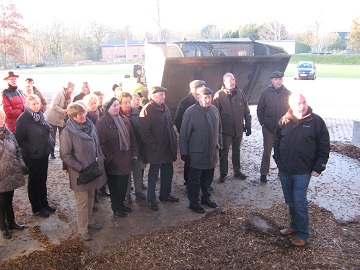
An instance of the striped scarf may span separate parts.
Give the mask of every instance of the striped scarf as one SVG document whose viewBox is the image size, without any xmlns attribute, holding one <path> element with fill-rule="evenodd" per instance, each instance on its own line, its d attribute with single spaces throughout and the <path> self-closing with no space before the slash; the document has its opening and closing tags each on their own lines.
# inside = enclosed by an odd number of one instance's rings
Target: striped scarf
<svg viewBox="0 0 360 270">
<path fill-rule="evenodd" d="M 122 151 L 128 151 L 130 147 L 130 138 L 129 133 L 123 120 L 120 115 L 113 117 L 114 121 L 115 124 L 118 130 L 119 139 L 120 149 Z"/>
<path fill-rule="evenodd" d="M 25 110 L 31 115 L 35 122 L 39 122 L 40 124 L 44 126 L 50 131 L 52 130 L 52 128 L 47 122 L 44 117 L 43 111 L 41 110 L 38 111 L 40 112 L 35 112 L 30 109 L 31 108 L 26 107 Z"/>
</svg>

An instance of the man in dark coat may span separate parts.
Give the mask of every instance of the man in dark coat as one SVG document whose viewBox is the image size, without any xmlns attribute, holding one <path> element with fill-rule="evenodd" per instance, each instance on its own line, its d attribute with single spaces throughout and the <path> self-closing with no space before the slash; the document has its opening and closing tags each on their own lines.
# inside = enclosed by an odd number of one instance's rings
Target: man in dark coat
<svg viewBox="0 0 360 270">
<path fill-rule="evenodd" d="M 237 88 L 234 75 L 231 73 L 226 73 L 223 77 L 223 87 L 215 94 L 213 103 L 219 111 L 221 119 L 223 147 L 220 154 L 220 176 L 219 181 L 224 183 L 228 172 L 228 153 L 231 145 L 232 147 L 232 160 L 234 173 L 234 177 L 237 177 L 241 179 L 246 179 L 247 177 L 240 169 L 240 148 L 243 136 L 243 132 L 246 132 L 246 136 L 251 135 L 251 116 L 246 96 L 241 89 Z"/>
<path fill-rule="evenodd" d="M 147 197 L 150 210 L 156 211 L 159 209 L 156 201 L 155 189 L 156 181 L 158 179 L 159 169 L 161 172 L 159 201 L 163 201 L 177 202 L 180 200 L 171 195 L 171 190 L 173 174 L 173 162 L 176 161 L 177 155 L 177 139 L 175 131 L 173 127 L 171 113 L 167 105 L 164 103 L 167 89 L 159 86 L 154 86 L 151 90 L 151 96 L 149 101 L 140 112 L 140 133 L 144 146 L 145 153 L 144 162 L 150 164 L 148 175 L 148 186 Z"/>
<path fill-rule="evenodd" d="M 184 115 L 180 133 L 180 150 L 182 160 L 189 165 L 190 169 L 189 176 L 189 181 L 187 186 L 189 205 L 190 209 L 197 213 L 205 213 L 204 208 L 199 205 L 199 199 L 200 187 L 202 191 L 201 203 L 207 205 L 212 208 L 216 208 L 217 204 L 211 200 L 210 188 L 214 175 L 214 169 L 217 164 L 219 151 L 222 143 L 221 136 L 221 128 L 220 115 L 215 106 L 211 105 L 212 95 L 213 91 L 205 86 L 198 89 L 199 100 L 187 109 Z"/>
<path fill-rule="evenodd" d="M 183 116 L 186 110 L 191 106 L 197 102 L 198 98 L 197 89 L 198 89 L 206 84 L 206 82 L 201 80 L 195 80 L 191 82 L 190 81 L 189 87 L 190 85 L 190 91 L 187 96 L 182 99 L 179 103 L 177 109 L 175 117 L 175 125 L 178 131 L 179 132 L 180 132 L 182 120 L 183 120 Z M 187 185 L 188 181 L 188 176 L 190 169 L 189 165 L 185 161 L 184 163 L 184 185 Z"/>
<path fill-rule="evenodd" d="M 330 151 L 330 142 L 329 133 L 325 123 L 321 117 L 314 113 L 308 105 L 304 96 L 300 94 L 292 94 L 289 99 L 289 103 L 290 107 L 287 113 L 281 118 L 275 131 L 274 148 L 274 159 L 279 169 L 279 174 L 285 201 L 289 208 L 290 216 L 290 224 L 288 228 L 280 230 L 281 235 L 286 236 L 297 234 L 296 239 L 290 243 L 294 246 L 305 246 L 308 242 L 309 237 L 311 233 L 309 226 L 309 219 L 307 195 L 307 191 L 310 180 L 312 176 L 317 177 L 325 170 Z"/>
<path fill-rule="evenodd" d="M 270 159 L 272 148 L 273 148 L 275 128 L 280 118 L 286 113 L 289 108 L 288 100 L 291 93 L 283 84 L 283 79 L 284 73 L 276 71 L 270 75 L 271 83 L 265 90 L 262 94 L 259 100 L 257 108 L 257 114 L 259 122 L 262 128 L 263 140 L 263 152 L 261 164 L 260 169 L 260 182 L 267 182 L 267 175 L 269 174 L 270 164 Z"/>
</svg>

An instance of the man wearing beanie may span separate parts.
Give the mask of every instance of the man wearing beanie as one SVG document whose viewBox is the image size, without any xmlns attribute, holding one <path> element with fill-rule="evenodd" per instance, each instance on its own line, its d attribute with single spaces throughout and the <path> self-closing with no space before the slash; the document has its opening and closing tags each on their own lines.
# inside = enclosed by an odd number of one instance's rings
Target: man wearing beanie
<svg viewBox="0 0 360 270">
<path fill-rule="evenodd" d="M 284 74 L 279 71 L 275 71 L 270 75 L 271 82 L 262 94 L 259 100 L 257 108 L 257 114 L 259 122 L 262 128 L 263 138 L 263 152 L 261 164 L 260 169 L 260 182 L 266 183 L 270 168 L 270 159 L 272 148 L 273 148 L 275 128 L 280 118 L 286 113 L 289 108 L 288 101 L 291 93 L 283 84 L 283 78 Z"/>
<path fill-rule="evenodd" d="M 154 211 L 160 210 L 156 201 L 155 187 L 159 172 L 160 170 L 160 189 L 159 200 L 165 202 L 177 202 L 180 200 L 171 195 L 171 190 L 173 174 L 173 162 L 176 161 L 177 155 L 177 139 L 175 131 L 172 124 L 172 119 L 170 111 L 167 105 L 164 103 L 166 95 L 167 89 L 160 86 L 154 86 L 151 90 L 150 100 L 140 112 L 140 134 L 144 144 L 145 153 L 144 162 L 150 164 L 148 175 L 148 186 L 147 197 L 150 209 Z"/>
</svg>

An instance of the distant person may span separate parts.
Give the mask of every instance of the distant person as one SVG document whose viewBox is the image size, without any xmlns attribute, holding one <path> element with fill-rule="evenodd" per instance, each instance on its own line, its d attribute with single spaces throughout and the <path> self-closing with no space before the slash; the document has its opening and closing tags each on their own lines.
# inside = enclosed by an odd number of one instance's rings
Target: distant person
<svg viewBox="0 0 360 270">
<path fill-rule="evenodd" d="M 18 89 L 17 82 L 17 78 L 20 76 L 14 74 L 13 71 L 9 71 L 7 76 L 3 79 L 8 82 L 8 87 L 2 91 L 2 101 L 3 109 L 6 115 L 5 123 L 7 127 L 10 131 L 14 133 L 15 131 L 17 118 L 21 115 L 24 110 L 26 106 L 25 101 L 25 96 L 23 90 Z"/>
<path fill-rule="evenodd" d="M 311 233 L 309 226 L 309 219 L 307 195 L 307 191 L 310 180 L 312 176 L 317 177 L 324 171 L 329 157 L 330 147 L 329 133 L 325 123 L 321 117 L 314 113 L 307 103 L 305 97 L 301 94 L 292 94 L 289 99 L 289 110 L 280 120 L 275 130 L 274 149 L 274 159 L 278 167 L 280 179 L 285 201 L 289 208 L 290 214 L 290 224 L 288 228 L 280 230 L 280 234 L 284 236 L 297 234 L 297 238 L 290 243 L 296 247 L 305 246 L 309 241 L 309 237 Z"/>
<path fill-rule="evenodd" d="M 103 102 L 104 96 L 104 92 L 100 91 L 96 91 L 98 90 L 91 92 L 94 94 L 98 97 L 98 109 L 100 113 L 99 118 L 101 118 L 104 114 Z"/>
<path fill-rule="evenodd" d="M 186 110 L 191 106 L 197 102 L 198 98 L 198 96 L 197 89 L 207 84 L 206 83 L 206 82 L 202 80 L 194 80 L 189 84 L 190 90 L 190 91 L 178 104 L 175 116 L 175 125 L 177 129 L 178 132 L 180 132 L 182 120 L 183 120 L 183 116 Z M 188 181 L 188 177 L 190 169 L 190 165 L 185 162 L 184 163 L 184 185 L 187 185 Z"/>
<path fill-rule="evenodd" d="M 3 238 L 10 239 L 12 236 L 9 230 L 23 230 L 24 226 L 16 223 L 13 207 L 13 200 L 14 190 L 25 185 L 25 178 L 24 173 L 26 173 L 27 169 L 22 156 L 21 150 L 12 132 L 6 127 L 5 122 L 6 115 L 4 111 L 0 108 L 0 184 L 0 228 Z"/>
<path fill-rule="evenodd" d="M 56 211 L 55 207 L 49 205 L 47 197 L 47 183 L 49 156 L 54 150 L 54 141 L 51 135 L 51 127 L 44 118 L 44 114 L 40 107 L 40 100 L 38 96 L 31 93 L 26 99 L 26 108 L 22 114 L 19 117 L 16 123 L 16 127 L 15 136 L 21 149 L 24 160 L 29 172 L 28 181 L 28 194 L 31 205 L 32 211 L 34 215 L 46 218 L 49 217 L 49 213 L 52 213 Z"/>
<path fill-rule="evenodd" d="M 166 88 L 158 86 L 154 86 L 151 90 L 150 100 L 140 112 L 140 132 L 141 138 L 144 144 L 145 154 L 145 162 L 150 164 L 148 175 L 148 187 L 147 198 L 150 210 L 158 211 L 159 209 L 156 199 L 155 188 L 160 170 L 160 190 L 159 201 L 179 202 L 179 199 L 171 195 L 172 180 L 174 171 L 173 170 L 173 162 L 176 161 L 177 155 L 177 139 L 175 131 L 173 127 L 171 113 L 169 108 L 165 103 L 166 92 L 168 91 Z"/>
<path fill-rule="evenodd" d="M 223 77 L 223 85 L 221 89 L 215 93 L 213 103 L 219 111 L 222 125 L 222 133 L 223 147 L 220 153 L 220 175 L 219 182 L 225 182 L 228 171 L 228 153 L 231 145 L 232 149 L 232 161 L 234 173 L 234 177 L 237 177 L 241 179 L 246 179 L 247 177 L 240 169 L 240 148 L 244 132 L 246 132 L 246 136 L 251 135 L 251 115 L 246 96 L 243 91 L 236 86 L 236 81 L 234 75 L 231 73 L 226 73 Z"/>
<path fill-rule="evenodd" d="M 270 158 L 273 146 L 274 140 L 274 134 L 276 126 L 279 120 L 289 109 L 289 105 L 288 101 L 291 93 L 283 84 L 283 78 L 284 74 L 279 71 L 275 71 L 270 75 L 271 83 L 264 91 L 261 95 L 257 107 L 257 114 L 259 122 L 262 128 L 263 140 L 263 152 L 260 169 L 260 182 L 267 182 L 267 175 L 269 174 L 270 166 Z"/>
<path fill-rule="evenodd" d="M 82 85 L 81 92 L 77 95 L 74 97 L 73 102 L 77 102 L 75 101 L 81 100 L 87 95 L 90 93 L 89 83 L 87 82 L 83 82 Z"/>
<path fill-rule="evenodd" d="M 221 135 L 221 126 L 220 115 L 216 107 L 211 104 L 213 91 L 209 88 L 203 86 L 197 89 L 198 101 L 187 109 L 184 114 L 179 137 L 181 158 L 190 168 L 188 176 L 187 192 L 189 201 L 189 208 L 195 212 L 200 214 L 205 213 L 205 209 L 199 203 L 200 188 L 202 192 L 201 203 L 215 209 L 217 205 L 211 198 L 210 188 L 214 175 L 214 169 L 217 164 L 222 142 Z"/>
<path fill-rule="evenodd" d="M 52 129 L 52 135 L 56 144 L 56 137 L 57 129 L 59 132 L 59 137 L 65 125 L 65 121 L 67 120 L 67 107 L 71 102 L 71 96 L 74 90 L 75 86 L 73 82 L 69 82 L 62 88 L 64 89 L 56 93 L 51 102 L 46 114 L 46 118 L 47 122 L 51 125 Z M 56 158 L 54 151 L 51 155 L 52 158 Z"/>
<path fill-rule="evenodd" d="M 40 91 L 34 84 L 34 80 L 31 78 L 26 78 L 25 81 L 26 85 L 31 85 L 33 89 L 33 93 L 37 95 L 40 99 L 41 103 L 41 108 L 45 113 L 47 108 L 47 103 L 46 99 L 45 99 Z"/>
<path fill-rule="evenodd" d="M 120 105 L 119 100 L 115 97 L 113 97 L 104 103 L 105 115 L 97 122 L 96 126 L 99 136 L 101 147 L 105 157 L 105 169 L 107 176 L 111 202 L 111 208 L 114 214 L 119 217 L 126 217 L 128 212 L 132 211 L 132 209 L 124 203 L 127 191 L 129 175 L 132 169 L 132 164 L 138 159 L 138 151 L 135 137 L 129 119 L 120 113 Z"/>
<path fill-rule="evenodd" d="M 98 135 L 95 126 L 86 116 L 86 109 L 78 102 L 68 104 L 67 111 L 69 118 L 65 127 L 60 135 L 60 156 L 65 165 L 65 172 L 69 175 L 70 187 L 74 192 L 76 204 L 78 231 L 82 240 L 86 241 L 93 240 L 88 229 L 100 230 L 102 225 L 94 221 L 92 214 L 94 201 L 95 189 L 102 187 L 106 183 L 107 178 L 105 173 L 86 184 L 77 184 L 78 174 L 91 164 L 96 161 L 101 170 L 104 171 L 104 156 L 101 149 Z"/>
</svg>

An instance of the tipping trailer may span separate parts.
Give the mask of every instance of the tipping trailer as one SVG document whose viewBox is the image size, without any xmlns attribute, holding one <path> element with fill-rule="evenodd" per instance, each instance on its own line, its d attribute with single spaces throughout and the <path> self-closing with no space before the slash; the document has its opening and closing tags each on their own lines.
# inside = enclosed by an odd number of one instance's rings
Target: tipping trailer
<svg viewBox="0 0 360 270">
<path fill-rule="evenodd" d="M 221 88 L 223 75 L 227 72 L 233 73 L 236 79 L 237 86 L 245 92 L 250 105 L 254 105 L 258 103 L 261 93 L 270 82 L 270 76 L 272 72 L 277 70 L 284 72 L 287 66 L 291 56 L 286 51 L 279 47 L 264 44 L 250 41 L 180 41 L 176 42 L 149 42 L 145 43 L 145 56 L 146 78 L 139 72 L 133 72 L 137 76 L 142 76 L 141 80 L 146 82 L 149 89 L 153 86 L 162 86 L 168 89 L 166 96 L 166 103 L 174 112 L 180 100 L 189 93 L 189 83 L 193 80 L 198 79 L 206 81 L 206 85 L 215 92 Z M 137 70 L 142 67 L 137 66 Z"/>
</svg>

